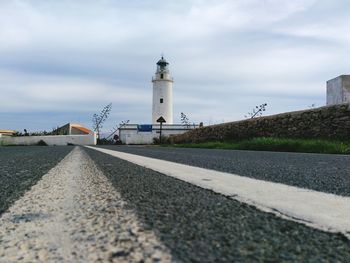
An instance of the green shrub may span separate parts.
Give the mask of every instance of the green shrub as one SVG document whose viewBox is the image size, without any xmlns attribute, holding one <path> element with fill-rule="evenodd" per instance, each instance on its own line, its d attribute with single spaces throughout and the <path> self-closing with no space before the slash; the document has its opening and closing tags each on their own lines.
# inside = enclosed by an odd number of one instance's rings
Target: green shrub
<svg viewBox="0 0 350 263">
<path fill-rule="evenodd" d="M 169 139 L 170 138 L 166 136 L 162 136 L 161 139 L 161 143 L 160 142 L 160 138 L 158 137 L 154 137 L 153 140 L 153 144 L 169 144 L 170 143 Z"/>
<path fill-rule="evenodd" d="M 300 139 L 286 138 L 264 137 L 259 137 L 250 139 L 238 141 L 222 142 L 214 141 L 210 142 L 196 143 L 183 144 L 175 145 L 173 146 L 180 147 L 205 148 L 246 150 L 267 151 L 292 152 L 319 153 L 342 154 L 350 154 L 350 142 L 344 141 L 337 141 L 321 139 Z"/>
<path fill-rule="evenodd" d="M 97 142 L 97 144 L 100 145 L 113 145 L 114 143 L 113 139 L 108 139 L 104 138 L 100 139 L 98 137 Z"/>
<path fill-rule="evenodd" d="M 37 142 L 36 145 L 39 146 L 48 146 L 48 145 L 45 141 L 41 140 Z"/>
</svg>

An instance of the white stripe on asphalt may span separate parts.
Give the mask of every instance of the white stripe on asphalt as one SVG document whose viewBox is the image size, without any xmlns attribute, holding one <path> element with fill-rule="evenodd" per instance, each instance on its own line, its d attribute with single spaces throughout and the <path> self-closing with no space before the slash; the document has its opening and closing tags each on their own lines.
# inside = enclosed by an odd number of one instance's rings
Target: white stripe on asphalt
<svg viewBox="0 0 350 263">
<path fill-rule="evenodd" d="M 195 185 L 230 197 L 244 203 L 254 206 L 260 210 L 273 213 L 283 218 L 301 223 L 319 229 L 330 232 L 340 232 L 350 238 L 350 198 L 322 192 L 285 185 L 280 183 L 276 183 L 254 179 L 234 174 L 221 172 L 152 158 L 105 149 L 93 147 L 90 148 L 136 164 Z"/>
<path fill-rule="evenodd" d="M 77 147 L 56 166 L 52 169 L 35 185 L 11 206 L 9 210 L 0 217 L 0 263 L 17 262 L 139 262 L 143 259 L 147 262 L 172 262 L 171 256 L 169 251 L 157 238 L 153 230 L 145 230 L 134 212 L 127 207 L 120 195 L 84 151 Z"/>
</svg>

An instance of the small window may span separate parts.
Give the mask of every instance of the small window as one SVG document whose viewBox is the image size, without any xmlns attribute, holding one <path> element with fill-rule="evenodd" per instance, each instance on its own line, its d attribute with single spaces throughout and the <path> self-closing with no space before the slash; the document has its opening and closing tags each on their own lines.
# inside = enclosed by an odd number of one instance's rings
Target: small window
<svg viewBox="0 0 350 263">
<path fill-rule="evenodd" d="M 161 98 L 160 101 L 160 103 L 163 103 L 163 98 Z"/>
<path fill-rule="evenodd" d="M 162 73 L 160 76 L 162 80 L 164 76 L 164 75 Z"/>
</svg>

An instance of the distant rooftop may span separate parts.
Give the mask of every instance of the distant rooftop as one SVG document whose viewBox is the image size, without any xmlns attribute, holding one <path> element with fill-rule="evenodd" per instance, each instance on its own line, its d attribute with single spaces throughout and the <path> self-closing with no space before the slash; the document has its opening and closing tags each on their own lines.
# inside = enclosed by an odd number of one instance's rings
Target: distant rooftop
<svg viewBox="0 0 350 263">
<path fill-rule="evenodd" d="M 0 135 L 12 135 L 16 133 L 18 131 L 6 129 L 0 129 Z"/>
</svg>

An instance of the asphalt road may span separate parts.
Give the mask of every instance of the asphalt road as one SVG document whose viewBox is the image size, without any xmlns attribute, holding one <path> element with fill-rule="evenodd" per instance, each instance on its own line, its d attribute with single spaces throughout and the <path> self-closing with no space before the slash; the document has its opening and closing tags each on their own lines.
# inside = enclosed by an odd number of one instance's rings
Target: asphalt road
<svg viewBox="0 0 350 263">
<path fill-rule="evenodd" d="M 125 202 L 121 199 L 120 195 L 94 163 L 81 148 L 75 147 L 60 163 L 43 176 L 41 180 L 27 192 L 0 217 L 0 263 L 25 262 L 70 262 L 74 263 L 97 262 L 145 262 L 171 262 L 171 257 L 164 245 L 159 242 L 152 231 L 144 231 L 133 211 L 124 207 Z"/>
<path fill-rule="evenodd" d="M 69 153 L 72 149 L 72 147 L 64 147 L 30 146 L 17 146 L 15 147 L 0 147 L 0 215 L 15 201 L 22 196 L 24 192 L 37 182 L 45 174 Z"/>
<path fill-rule="evenodd" d="M 145 146 L 99 146 L 104 148 L 161 159 L 184 164 L 226 172 L 268 181 L 276 182 L 323 192 L 346 196 L 350 196 L 350 155 L 313 154 L 252 151 L 223 150 L 211 149 L 177 148 Z"/>
<path fill-rule="evenodd" d="M 183 262 L 350 262 L 350 240 L 339 234 L 332 234 L 313 229 L 297 223 L 281 219 L 271 214 L 262 212 L 254 208 L 212 192 L 116 158 L 90 149 L 85 150 L 121 194 L 122 198 L 127 201 L 129 208 L 135 210 L 140 220 L 157 234 L 159 238 L 170 250 L 174 258 Z M 119 147 L 115 149 L 147 155 L 158 155 L 163 159 L 176 157 L 184 163 L 195 163 L 200 160 L 200 155 L 208 158 L 199 162 L 204 166 L 210 158 L 210 151 L 189 151 L 197 154 L 192 155 L 185 149 L 181 149 L 129 147 Z M 222 151 L 215 151 L 215 156 L 217 162 L 224 158 Z M 227 155 L 234 155 L 238 158 L 238 151 Z M 252 158 L 253 153 L 246 153 Z M 266 154 L 273 157 L 272 153 Z M 216 164 L 221 167 L 225 165 Z"/>
<path fill-rule="evenodd" d="M 49 226 L 44 229 L 50 229 L 50 221 L 57 223 L 56 217 L 60 218 L 62 225 L 67 228 L 63 234 L 68 237 L 79 235 L 81 245 L 95 243 L 90 240 L 108 240 L 108 244 L 118 244 L 119 248 L 110 255 L 116 262 L 124 262 L 127 256 L 137 255 L 120 249 L 127 243 L 128 250 L 143 247 L 137 242 L 145 242 L 144 234 L 150 236 L 153 243 L 162 242 L 138 254 L 137 259 L 145 252 L 156 262 L 161 256 L 153 254 L 152 250 L 169 252 L 174 262 L 350 262 L 350 240 L 341 234 L 334 234 L 314 229 L 298 223 L 282 219 L 272 214 L 259 211 L 255 208 L 213 192 L 134 164 L 88 148 L 79 148 L 90 156 L 84 159 L 84 153 L 80 154 L 77 150 L 73 157 L 66 159 L 65 169 L 56 168 L 50 176 L 46 176 L 38 183 L 42 176 L 66 156 L 74 147 L 66 147 L 0 147 L 0 215 L 11 206 L 13 214 L 6 213 L 0 218 L 10 224 L 6 230 L 11 232 L 12 216 L 22 218 L 19 212 L 28 213 L 32 205 L 36 209 L 48 209 L 49 216 L 41 218 Z M 149 147 L 107 146 L 107 148 L 238 174 L 246 176 L 309 188 L 349 196 L 349 156 L 238 151 L 186 149 Z M 17 256 L 16 244 L 8 234 L 4 235 L 0 228 L 0 245 L 6 238 L 7 246 Z M 36 190 L 24 200 L 13 205 L 14 201 L 19 199 L 35 183 Z M 89 257 L 102 252 L 106 252 L 107 248 L 99 245 L 87 252 Z M 41 226 L 42 222 L 37 218 L 32 221 L 26 217 L 25 223 Z M 29 237 L 36 245 L 35 236 L 40 240 L 40 230 L 30 234 Z M 38 250 L 44 258 L 51 252 Z M 19 224 L 15 229 L 20 230 L 29 231 Z M 39 244 L 44 249 L 46 245 L 45 240 Z M 47 185 L 54 185 L 46 191 Z M 16 204 L 22 209 L 16 211 Z M 73 252 L 80 254 L 79 249 Z M 63 209 L 68 205 L 71 209 Z M 114 247 L 108 247 L 109 252 Z"/>
</svg>

